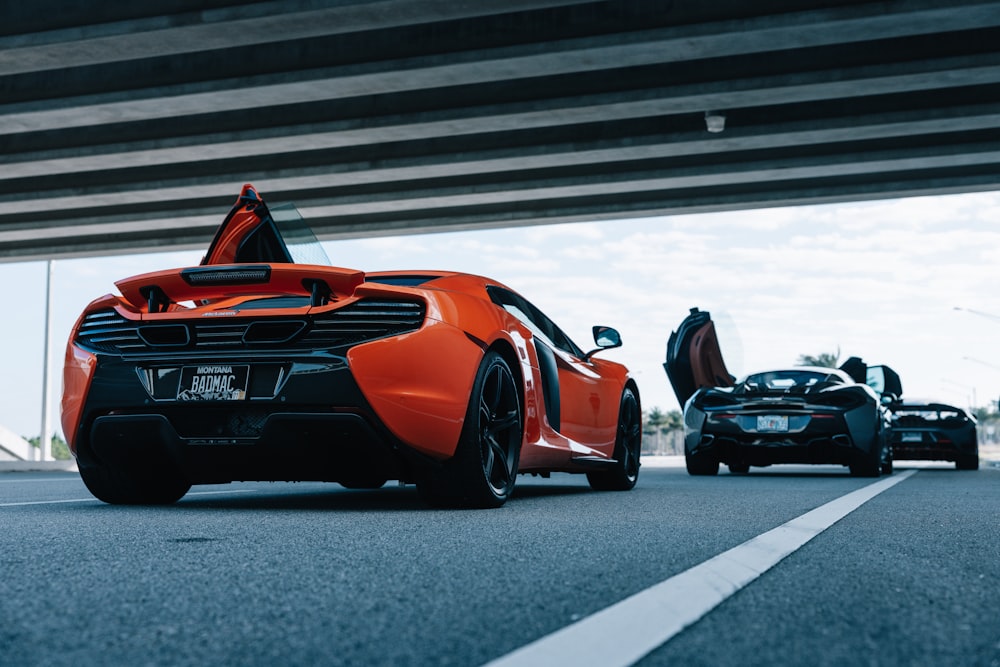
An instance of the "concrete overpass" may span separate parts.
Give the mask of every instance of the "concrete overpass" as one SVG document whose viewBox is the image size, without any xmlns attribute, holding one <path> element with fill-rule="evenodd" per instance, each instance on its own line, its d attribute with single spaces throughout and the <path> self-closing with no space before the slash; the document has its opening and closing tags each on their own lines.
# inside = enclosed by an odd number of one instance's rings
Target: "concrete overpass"
<svg viewBox="0 0 1000 667">
<path fill-rule="evenodd" d="M 1000 0 L 835 1 L 775 0 L 651 0 L 592 2 L 569 0 L 201 0 L 160 0 L 92 5 L 56 0 L 4 4 L 0 24 L 0 262 L 204 246 L 243 182 L 254 182 L 270 202 L 295 201 L 323 238 L 520 225 L 996 189 L 1000 187 Z M 721 132 L 709 131 L 707 122 L 725 121 Z"/>
</svg>

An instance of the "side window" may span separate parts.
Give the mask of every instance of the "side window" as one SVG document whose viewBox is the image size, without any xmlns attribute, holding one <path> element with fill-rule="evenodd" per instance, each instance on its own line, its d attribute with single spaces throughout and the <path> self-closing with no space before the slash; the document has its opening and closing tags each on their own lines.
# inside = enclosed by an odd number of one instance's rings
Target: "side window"
<svg viewBox="0 0 1000 667">
<path fill-rule="evenodd" d="M 492 301 L 512 314 L 537 336 L 550 346 L 561 350 L 569 354 L 579 357 L 583 356 L 582 350 L 551 320 L 536 307 L 521 296 L 496 286 L 488 286 L 487 291 Z"/>
</svg>

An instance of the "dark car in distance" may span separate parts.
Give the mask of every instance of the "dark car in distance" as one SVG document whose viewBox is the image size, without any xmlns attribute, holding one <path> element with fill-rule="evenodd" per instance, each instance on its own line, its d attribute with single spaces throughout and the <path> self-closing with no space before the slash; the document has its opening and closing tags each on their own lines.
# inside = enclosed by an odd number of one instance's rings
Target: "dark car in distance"
<svg viewBox="0 0 1000 667">
<path fill-rule="evenodd" d="M 726 370 L 710 313 L 694 309 L 668 340 L 665 369 L 684 412 L 686 470 L 693 475 L 716 475 L 722 462 L 734 473 L 747 473 L 750 467 L 777 464 L 838 464 L 848 466 L 852 475 L 874 477 L 892 472 L 891 425 L 887 403 L 902 393 L 898 375 L 886 366 L 869 366 L 854 356 L 838 369 L 812 366 L 773 369 L 751 374 L 738 381 Z"/>
<path fill-rule="evenodd" d="M 934 460 L 954 462 L 958 470 L 976 470 L 979 466 L 979 458 L 976 419 L 965 410 L 951 405 L 930 401 L 905 400 L 894 402 L 891 407 L 893 428 L 891 444 L 894 460 Z"/>
</svg>

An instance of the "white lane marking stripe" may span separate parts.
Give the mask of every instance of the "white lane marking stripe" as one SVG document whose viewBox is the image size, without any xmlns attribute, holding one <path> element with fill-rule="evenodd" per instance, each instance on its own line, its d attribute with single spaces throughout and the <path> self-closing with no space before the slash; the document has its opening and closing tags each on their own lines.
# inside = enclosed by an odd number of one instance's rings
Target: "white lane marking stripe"
<svg viewBox="0 0 1000 667">
<path fill-rule="evenodd" d="M 8 479 L 0 478 L 0 484 L 34 483 L 65 482 L 80 482 L 80 478 L 77 474 L 72 476 L 53 478 L 34 478 L 36 477 L 13 479 Z M 12 473 L 20 475 L 24 473 Z"/>
<path fill-rule="evenodd" d="M 52 504 L 61 504 L 72 503 L 89 502 L 94 501 L 99 502 L 96 498 L 90 497 L 92 498 L 80 499 L 48 500 L 49 501 L 31 501 L 0 504 L 0 507 L 13 507 Z"/>
<path fill-rule="evenodd" d="M 86 502 L 101 502 L 92 496 L 91 498 L 38 501 L 30 501 L 11 503 L 0 503 L 0 507 L 12 507 L 38 505 L 75 503 Z M 248 493 L 252 490 L 240 489 L 233 490 L 190 492 L 184 496 L 186 497 L 200 495 L 215 495 L 237 493 Z"/>
<path fill-rule="evenodd" d="M 918 470 L 909 470 L 878 481 L 827 503 L 696 566 L 495 660 L 484 667 L 547 667 L 554 664 L 584 664 L 605 667 L 626 667 L 632 665 L 696 621 L 820 533 L 877 495 L 915 474 Z"/>
</svg>

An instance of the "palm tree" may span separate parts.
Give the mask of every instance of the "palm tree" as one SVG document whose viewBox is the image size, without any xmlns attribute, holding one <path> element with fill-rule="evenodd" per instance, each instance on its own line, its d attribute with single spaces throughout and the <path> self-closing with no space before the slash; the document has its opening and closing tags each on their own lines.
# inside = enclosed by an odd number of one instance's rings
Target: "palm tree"
<svg viewBox="0 0 1000 667">
<path fill-rule="evenodd" d="M 799 355 L 796 365 L 803 366 L 813 366 L 835 368 L 838 366 L 840 351 L 839 346 L 835 354 L 831 353 L 821 353 L 815 356 L 805 354 Z"/>
</svg>

